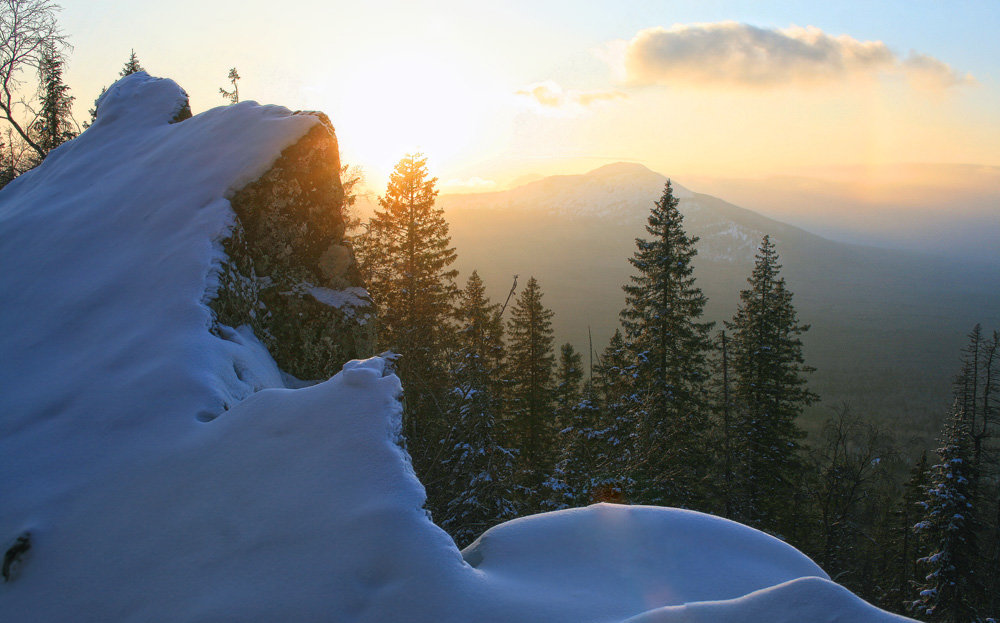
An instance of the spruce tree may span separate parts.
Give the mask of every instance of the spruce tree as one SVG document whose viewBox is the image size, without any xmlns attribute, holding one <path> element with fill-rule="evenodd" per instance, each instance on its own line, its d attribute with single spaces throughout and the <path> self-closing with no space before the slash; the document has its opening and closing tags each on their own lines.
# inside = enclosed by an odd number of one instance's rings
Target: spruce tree
<svg viewBox="0 0 1000 623">
<path fill-rule="evenodd" d="M 910 471 L 910 477 L 903 486 L 902 494 L 891 516 L 891 525 L 892 577 L 888 578 L 889 586 L 881 606 L 897 613 L 910 600 L 910 596 L 917 584 L 918 574 L 917 552 L 921 549 L 918 541 L 919 535 L 913 530 L 922 515 L 925 493 L 928 485 L 929 467 L 926 450 Z"/>
<path fill-rule="evenodd" d="M 734 428 L 739 469 L 735 479 L 737 519 L 751 525 L 778 532 L 791 527 L 790 504 L 802 466 L 798 442 L 804 435 L 795 422 L 806 406 L 813 403 L 818 397 L 807 388 L 805 374 L 813 370 L 804 365 L 800 336 L 809 326 L 799 324 L 790 293 L 780 275 L 778 256 L 768 236 L 764 236 L 756 257 L 748 288 L 741 292 L 739 305 L 733 320 L 725 324 L 731 332 L 732 364 L 735 373 L 734 398 L 740 409 Z"/>
<path fill-rule="evenodd" d="M 124 65 L 118 76 L 121 78 L 144 70 L 139 61 L 134 49 L 131 49 L 129 58 Z"/>
<path fill-rule="evenodd" d="M 708 463 L 706 442 L 708 405 L 705 384 L 708 377 L 708 354 L 711 348 L 709 333 L 713 323 L 700 321 L 707 298 L 696 285 L 691 262 L 696 254 L 697 237 L 690 237 L 685 233 L 677 199 L 668 180 L 661 198 L 654 204 L 645 227 L 651 239 L 636 239 L 637 250 L 629 261 L 637 272 L 625 287 L 626 307 L 620 314 L 626 342 L 637 358 L 636 387 L 639 402 L 634 418 L 638 433 L 638 445 L 635 463 L 641 501 L 646 503 L 689 506 L 697 503 Z"/>
<path fill-rule="evenodd" d="M 452 365 L 449 375 L 452 385 L 448 418 L 451 430 L 443 442 L 448 445 L 442 461 L 446 474 L 440 488 L 443 499 L 439 511 L 432 508 L 442 527 L 452 535 L 459 547 L 464 547 L 486 529 L 516 516 L 512 483 L 514 454 L 501 445 L 500 413 L 502 408 L 499 379 L 503 353 L 502 335 L 503 326 L 498 313 L 499 306 L 488 301 L 482 280 L 474 270 L 460 296 L 456 349 L 451 357 Z"/>
<path fill-rule="evenodd" d="M 554 363 L 553 346 L 552 311 L 542 305 L 542 292 L 536 279 L 532 276 L 515 302 L 508 325 L 509 338 L 507 372 L 510 381 L 508 411 L 510 415 L 513 440 L 520 451 L 519 464 L 520 479 L 524 487 L 534 490 L 528 497 L 538 493 L 538 489 L 553 466 L 552 442 L 554 433 L 552 390 L 553 386 L 552 376 Z"/>
<path fill-rule="evenodd" d="M 573 408 L 579 404 L 581 397 L 581 385 L 583 378 L 583 370 L 582 357 L 569 342 L 561 345 L 556 371 L 556 382 L 553 394 L 555 405 L 555 422 L 560 428 L 568 424 Z"/>
<path fill-rule="evenodd" d="M 714 489 L 711 512 L 730 518 L 734 517 L 735 497 L 734 484 L 737 465 L 735 446 L 734 427 L 738 409 L 733 396 L 733 374 L 731 356 L 731 341 L 725 331 L 718 331 L 716 342 L 715 355 L 712 359 L 713 374 L 711 387 L 712 409 L 715 416 L 712 426 L 713 467 L 711 480 L 714 484 Z"/>
<path fill-rule="evenodd" d="M 597 424 L 587 432 L 593 446 L 594 459 L 589 494 L 590 501 L 627 502 L 633 497 L 634 485 L 631 475 L 637 444 L 637 436 L 634 419 L 638 397 L 635 391 L 636 359 L 626 345 L 621 331 L 617 329 L 599 359 L 594 371 L 593 398 L 597 403 L 599 419 Z"/>
<path fill-rule="evenodd" d="M 934 621 L 957 623 L 981 620 L 979 610 L 983 596 L 982 583 L 976 572 L 978 553 L 976 538 L 977 520 L 971 492 L 972 453 L 969 441 L 969 420 L 957 401 L 943 435 L 942 445 L 938 450 L 938 462 L 931 470 L 930 483 L 926 491 L 923 518 L 915 527 L 927 549 L 918 561 L 928 573 L 918 585 L 918 599 L 913 602 L 914 611 Z"/>
<path fill-rule="evenodd" d="M 40 147 L 45 154 L 78 135 L 72 116 L 72 105 L 74 98 L 69 95 L 69 88 L 63 81 L 64 58 L 53 48 L 49 47 L 42 54 L 39 65 L 39 83 L 38 96 L 40 103 L 38 117 L 31 126 L 31 133 L 35 143 Z"/>
<path fill-rule="evenodd" d="M 582 486 L 586 467 L 576 460 L 576 434 L 579 429 L 577 420 L 589 414 L 589 403 L 584 404 L 582 400 L 581 383 L 583 376 L 582 357 L 569 342 L 561 345 L 556 371 L 555 385 L 553 393 L 554 410 L 552 417 L 552 425 L 555 431 L 554 440 L 556 447 L 554 455 L 556 461 L 552 473 L 543 486 L 546 498 L 542 505 L 547 510 L 557 510 L 575 505 Z"/>
<path fill-rule="evenodd" d="M 456 259 L 442 210 L 435 207 L 436 179 L 429 176 L 425 156 L 412 154 L 400 159 L 391 175 L 385 194 L 357 244 L 359 264 L 378 314 L 377 339 L 380 349 L 388 349 L 402 354 L 397 368 L 405 390 L 404 432 L 416 467 L 428 489 L 436 485 L 440 467 L 440 441 L 447 433 L 444 415 L 448 398 L 447 354 L 454 337 L 454 304 L 457 293 L 455 281 L 458 272 L 450 267 Z"/>
</svg>

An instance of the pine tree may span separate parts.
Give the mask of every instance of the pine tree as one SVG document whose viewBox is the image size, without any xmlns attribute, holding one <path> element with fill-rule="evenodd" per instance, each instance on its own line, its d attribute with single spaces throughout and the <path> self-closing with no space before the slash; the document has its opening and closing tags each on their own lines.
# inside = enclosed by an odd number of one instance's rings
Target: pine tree
<svg viewBox="0 0 1000 623">
<path fill-rule="evenodd" d="M 775 249 L 768 236 L 764 235 L 747 288 L 740 293 L 740 303 L 732 322 L 725 323 L 732 332 L 732 363 L 735 374 L 734 397 L 740 408 L 738 420 L 734 427 L 740 470 L 736 479 L 737 498 L 736 517 L 747 524 L 778 532 L 791 526 L 789 501 L 795 493 L 796 474 L 802 470 L 797 440 L 805 436 L 795 422 L 805 407 L 818 399 L 806 386 L 805 374 L 813 370 L 804 365 L 800 336 L 809 326 L 799 324 L 792 300 L 792 293 L 786 289 Z"/>
<path fill-rule="evenodd" d="M 971 493 L 971 457 L 969 421 L 957 400 L 949 421 L 946 426 L 942 445 L 938 450 L 939 461 L 931 470 L 930 485 L 926 491 L 923 518 L 915 527 L 928 549 L 918 561 L 928 572 L 918 587 L 918 599 L 912 603 L 915 612 L 927 616 L 930 620 L 957 623 L 980 620 L 978 609 L 983 596 L 981 581 L 976 573 L 978 551 L 976 541 L 977 520 Z"/>
<path fill-rule="evenodd" d="M 425 157 L 413 153 L 399 161 L 391 175 L 385 195 L 379 198 L 379 206 L 356 245 L 361 270 L 378 314 L 378 341 L 380 349 L 390 349 L 403 355 L 397 367 L 406 392 L 404 431 L 417 469 L 428 488 L 435 486 L 440 460 L 435 456 L 446 433 L 444 415 L 449 390 L 446 376 L 447 354 L 454 337 L 454 304 L 457 293 L 455 282 L 457 271 L 449 267 L 457 260 L 442 210 L 434 206 L 436 178 L 429 177 Z"/>
<path fill-rule="evenodd" d="M 552 377 L 554 361 L 553 348 L 552 312 L 542 305 L 542 292 L 536 279 L 531 277 L 515 303 L 508 325 L 509 338 L 507 372 L 510 382 L 508 411 L 510 415 L 513 439 L 520 451 L 519 470 L 523 485 L 536 491 L 553 465 L 552 442 L 554 431 L 552 412 Z"/>
<path fill-rule="evenodd" d="M 50 47 L 43 52 L 39 66 L 39 83 L 38 96 L 40 103 L 40 109 L 30 131 L 35 142 L 46 154 L 63 143 L 74 138 L 77 134 L 72 116 L 72 103 L 74 99 L 69 93 L 69 88 L 63 81 L 63 73 L 64 59 L 55 49 Z"/>
<path fill-rule="evenodd" d="M 443 499 L 440 511 L 432 510 L 440 520 L 440 526 L 450 533 L 460 547 L 466 546 L 487 528 L 516 516 L 512 483 L 514 454 L 502 446 L 499 416 L 502 409 L 499 378 L 503 352 L 502 337 L 503 327 L 498 313 L 499 305 L 489 303 L 482 280 L 474 270 L 461 294 L 458 315 L 457 347 L 452 357 L 451 380 L 452 390 L 448 420 L 451 424 L 450 435 L 442 442 L 449 446 L 442 461 L 446 476 L 442 485 Z"/>
<path fill-rule="evenodd" d="M 228 76 L 228 79 L 232 85 L 232 89 L 231 91 L 224 88 L 219 89 L 221 95 L 232 104 L 236 104 L 240 101 L 239 97 L 238 82 L 241 78 L 238 73 L 235 67 L 230 69 Z"/>
<path fill-rule="evenodd" d="M 708 406 L 705 388 L 712 323 L 700 321 L 707 298 L 695 284 L 691 262 L 696 254 L 697 237 L 688 237 L 683 228 L 683 217 L 677 209 L 678 201 L 668 180 L 660 200 L 654 203 L 646 228 L 652 239 L 636 239 L 637 250 L 629 261 L 638 272 L 625 287 L 626 307 L 620 314 L 626 342 L 637 358 L 636 387 L 639 402 L 635 416 L 639 444 L 634 458 L 641 502 L 685 506 L 696 504 L 708 464 L 706 436 Z"/>
</svg>

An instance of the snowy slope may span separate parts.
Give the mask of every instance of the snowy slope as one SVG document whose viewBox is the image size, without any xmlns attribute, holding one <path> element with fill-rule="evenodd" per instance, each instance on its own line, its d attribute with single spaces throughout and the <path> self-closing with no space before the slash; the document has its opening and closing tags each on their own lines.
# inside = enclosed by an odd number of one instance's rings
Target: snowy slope
<svg viewBox="0 0 1000 623">
<path fill-rule="evenodd" d="M 315 118 L 249 102 L 213 110 L 172 125 L 187 97 L 172 81 L 135 74 L 111 87 L 95 125 L 0 193 L 0 410 L 0 544 L 4 549 L 28 531 L 33 543 L 9 583 L 0 583 L 0 608 L 4 621 L 546 621 L 657 621 L 897 621 L 835 585 L 805 556 L 771 537 L 728 521 L 681 510 L 604 505 L 526 518 L 493 528 L 462 553 L 421 509 L 425 494 L 396 440 L 400 424 L 399 382 L 381 358 L 348 363 L 333 379 L 302 389 L 287 389 L 270 355 L 246 327 L 212 335 L 209 308 L 224 237 L 233 219 L 227 196 L 258 175 L 317 122 Z"/>
</svg>

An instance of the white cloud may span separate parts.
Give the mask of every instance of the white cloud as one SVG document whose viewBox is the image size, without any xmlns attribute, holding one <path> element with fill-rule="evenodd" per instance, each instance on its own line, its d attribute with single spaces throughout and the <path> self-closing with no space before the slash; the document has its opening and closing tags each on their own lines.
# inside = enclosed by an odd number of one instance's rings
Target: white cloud
<svg viewBox="0 0 1000 623">
<path fill-rule="evenodd" d="M 627 94 L 618 90 L 565 90 L 558 84 L 552 81 L 544 82 L 536 83 L 515 91 L 515 95 L 528 98 L 543 108 L 558 109 L 569 107 L 588 107 L 597 103 L 627 98 Z"/>
<path fill-rule="evenodd" d="M 735 22 L 718 22 L 650 28 L 640 31 L 629 42 L 613 42 L 608 50 L 617 50 L 618 61 L 628 83 L 636 85 L 653 84 L 686 84 L 741 86 L 757 88 L 837 82 L 861 75 L 903 74 L 912 84 L 922 87 L 940 89 L 975 82 L 970 75 L 962 76 L 947 64 L 927 55 L 912 53 L 902 60 L 881 41 L 860 41 L 848 35 L 830 35 L 813 26 L 778 29 L 762 28 Z"/>
</svg>

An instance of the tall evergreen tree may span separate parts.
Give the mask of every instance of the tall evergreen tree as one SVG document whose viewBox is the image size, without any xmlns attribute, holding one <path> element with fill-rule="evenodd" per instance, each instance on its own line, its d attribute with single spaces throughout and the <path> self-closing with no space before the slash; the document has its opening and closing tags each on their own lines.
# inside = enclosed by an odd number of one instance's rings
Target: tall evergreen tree
<svg viewBox="0 0 1000 623">
<path fill-rule="evenodd" d="M 512 484 L 514 454 L 502 446 L 499 415 L 502 409 L 499 382 L 503 352 L 502 336 L 503 328 L 498 312 L 499 306 L 488 301 L 482 280 L 474 270 L 461 294 L 458 315 L 457 347 L 453 354 L 450 375 L 452 386 L 449 412 L 450 432 L 443 442 L 450 447 L 444 452 L 443 465 L 446 475 L 440 489 L 443 499 L 440 504 L 440 511 L 432 508 L 442 527 L 452 535 L 459 547 L 467 545 L 486 529 L 517 515 Z"/>
<path fill-rule="evenodd" d="M 918 580 L 918 551 L 921 550 L 914 527 L 922 517 L 923 505 L 929 477 L 929 467 L 926 450 L 919 459 L 910 470 L 910 477 L 903 486 L 902 494 L 891 516 L 891 533 L 890 550 L 892 555 L 890 576 L 887 580 L 888 588 L 879 606 L 898 613 L 910 599 Z"/>
<path fill-rule="evenodd" d="M 635 464 L 642 502 L 687 506 L 696 504 L 708 464 L 706 443 L 708 406 L 705 388 L 712 323 L 700 321 L 707 298 L 696 285 L 691 262 L 696 254 L 697 237 L 688 237 L 683 228 L 683 217 L 677 208 L 678 201 L 668 180 L 661 198 L 653 206 L 646 227 L 650 240 L 636 239 L 637 250 L 629 261 L 637 272 L 625 287 L 626 307 L 620 314 L 626 342 L 637 358 L 636 381 L 640 403 L 635 418 L 639 442 Z"/>
<path fill-rule="evenodd" d="M 745 523 L 774 531 L 788 530 L 794 520 L 789 514 L 797 476 L 802 469 L 798 440 L 804 436 L 795 421 L 806 406 L 814 402 L 818 397 L 807 388 L 805 374 L 813 370 L 804 365 L 800 336 L 809 326 L 799 324 L 792 300 L 792 293 L 786 289 L 775 249 L 768 236 L 764 236 L 756 257 L 754 269 L 748 281 L 749 287 L 740 293 L 740 303 L 732 322 L 725 324 L 732 332 L 732 362 L 735 375 L 734 395 L 740 409 L 734 432 L 738 443 L 739 472 L 736 478 L 737 498 L 736 517 Z"/>
<path fill-rule="evenodd" d="M 54 47 L 48 47 L 42 54 L 39 65 L 39 84 L 38 95 L 40 106 L 37 119 L 31 125 L 31 132 L 34 142 L 46 153 L 78 135 L 72 115 L 72 104 L 74 99 L 69 93 L 69 88 L 63 81 L 64 58 Z"/>
<path fill-rule="evenodd" d="M 625 502 L 632 499 L 635 487 L 631 476 L 637 445 L 636 427 L 633 418 L 637 411 L 638 397 L 635 390 L 636 358 L 626 345 L 621 330 L 616 330 L 599 359 L 594 371 L 593 394 L 598 406 L 599 422 L 586 436 L 592 441 L 594 458 L 590 463 L 594 465 L 589 493 L 590 501 L 604 501 Z"/>
<path fill-rule="evenodd" d="M 734 517 L 735 497 L 734 485 L 737 460 L 735 447 L 734 428 L 738 408 L 733 397 L 733 373 L 731 357 L 731 342 L 725 331 L 719 331 L 716 342 L 715 356 L 712 360 L 713 366 L 712 400 L 715 417 L 712 428 L 712 441 L 714 459 L 711 479 L 715 484 L 714 489 L 712 511 L 728 518 Z"/>
<path fill-rule="evenodd" d="M 576 351 L 571 343 L 566 343 L 561 346 L 556 371 L 556 381 L 553 394 L 555 405 L 555 418 L 557 426 L 562 427 L 568 424 L 572 411 L 579 403 L 581 399 L 581 385 L 583 378 L 583 370 L 582 355 Z"/>
<path fill-rule="evenodd" d="M 982 582 L 976 572 L 978 553 L 976 540 L 977 520 L 971 492 L 972 453 L 970 445 L 969 420 L 957 402 L 945 429 L 942 444 L 938 451 L 939 462 L 931 469 L 930 487 L 927 487 L 923 518 L 915 527 L 926 545 L 926 555 L 918 559 L 928 573 L 918 587 L 919 598 L 913 602 L 914 611 L 932 620 L 959 623 L 982 620 L 979 610 L 982 604 L 983 592 Z"/>
<path fill-rule="evenodd" d="M 508 410 L 511 419 L 512 435 L 520 452 L 520 471 L 523 484 L 530 488 L 537 488 L 553 464 L 552 442 L 554 431 L 552 412 L 553 367 L 554 363 L 552 318 L 554 313 L 543 305 L 541 289 L 536 279 L 532 276 L 515 302 L 508 325 L 509 338 L 507 372 L 510 382 Z"/>
<path fill-rule="evenodd" d="M 447 434 L 444 416 L 449 391 L 446 373 L 448 352 L 454 337 L 454 304 L 458 290 L 454 282 L 458 272 L 450 267 L 456 259 L 442 210 L 435 206 L 436 180 L 428 175 L 425 156 L 412 153 L 399 161 L 392 172 L 385 195 L 379 198 L 379 206 L 357 242 L 359 264 L 378 314 L 378 341 L 380 349 L 390 349 L 403 355 L 397 367 L 406 392 L 404 429 L 416 467 L 429 489 L 436 484 L 435 474 L 440 465 L 440 440 Z"/>
<path fill-rule="evenodd" d="M 545 492 L 546 498 L 544 505 L 547 510 L 556 510 L 575 505 L 581 488 L 585 467 L 575 459 L 577 425 L 583 424 L 577 420 L 591 416 L 591 403 L 582 401 L 581 384 L 583 377 L 582 357 L 569 342 L 561 346 L 556 370 L 555 385 L 553 392 L 554 409 L 552 416 L 552 423 L 556 447 L 553 454 L 555 463 L 552 473 L 545 483 Z"/>
</svg>

